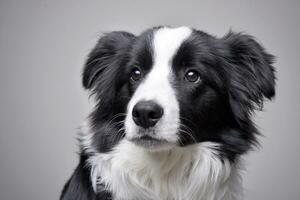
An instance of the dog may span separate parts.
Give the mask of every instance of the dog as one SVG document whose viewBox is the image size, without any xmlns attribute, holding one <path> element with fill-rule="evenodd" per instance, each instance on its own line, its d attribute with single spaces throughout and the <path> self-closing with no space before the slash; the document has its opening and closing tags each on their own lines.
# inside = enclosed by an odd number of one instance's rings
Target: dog
<svg viewBox="0 0 300 200">
<path fill-rule="evenodd" d="M 80 147 L 80 161 L 72 176 L 63 188 L 60 200 L 233 200 L 241 200 L 243 191 L 241 180 L 242 156 L 258 144 L 256 137 L 259 133 L 252 119 L 253 111 L 263 109 L 263 102 L 267 99 L 271 100 L 275 94 L 275 81 L 274 56 L 270 54 L 250 35 L 231 31 L 223 37 L 215 37 L 205 32 L 187 27 L 176 27 L 160 26 L 146 30 L 138 36 L 122 31 L 111 32 L 103 35 L 89 55 L 83 70 L 83 86 L 95 97 L 96 105 L 88 119 L 81 127 L 78 136 Z"/>
</svg>

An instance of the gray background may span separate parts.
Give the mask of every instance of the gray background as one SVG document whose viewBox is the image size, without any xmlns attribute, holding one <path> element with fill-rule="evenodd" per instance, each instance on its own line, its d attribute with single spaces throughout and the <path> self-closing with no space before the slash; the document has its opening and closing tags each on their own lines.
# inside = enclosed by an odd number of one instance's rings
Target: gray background
<svg viewBox="0 0 300 200">
<path fill-rule="evenodd" d="M 251 153 L 245 157 L 247 169 L 244 174 L 245 200 L 300 200 L 299 121 L 299 74 L 300 30 L 299 26 L 300 16 L 300 1 L 247 1 L 237 0 L 177 1 L 106 1 L 83 1 L 43 0 L 30 1 L 0 0 L 0 113 L 0 200 L 49 200 L 58 199 L 61 189 L 77 163 L 77 143 L 75 139 L 76 128 L 85 118 L 92 107 L 93 103 L 81 86 L 80 74 L 85 57 L 101 33 L 112 30 L 127 30 L 138 34 L 144 29 L 155 25 L 166 24 L 175 26 L 186 25 L 201 29 L 221 37 L 231 28 L 237 31 L 244 31 L 256 36 L 270 52 L 277 56 L 276 66 L 278 73 L 277 97 L 274 102 L 266 103 L 265 111 L 258 114 L 256 120 L 265 136 L 260 138 L 262 146 L 259 150 Z"/>
</svg>

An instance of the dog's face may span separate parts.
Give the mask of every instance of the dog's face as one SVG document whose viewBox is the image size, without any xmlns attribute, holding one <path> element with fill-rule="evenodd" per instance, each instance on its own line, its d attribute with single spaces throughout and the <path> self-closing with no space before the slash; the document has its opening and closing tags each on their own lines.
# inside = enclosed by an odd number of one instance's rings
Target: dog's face
<svg viewBox="0 0 300 200">
<path fill-rule="evenodd" d="M 223 109 L 218 92 L 216 88 L 209 84 L 205 77 L 208 70 L 201 60 L 208 61 L 210 55 L 197 55 L 202 51 L 208 54 L 214 54 L 207 43 L 205 36 L 201 36 L 193 34 L 192 30 L 186 27 L 174 28 L 176 29 L 162 28 L 154 31 L 151 36 L 147 36 L 140 42 L 146 46 L 136 49 L 129 67 L 133 66 L 129 79 L 129 84 L 135 90 L 128 104 L 125 125 L 126 138 L 140 145 L 157 150 L 158 149 L 175 145 L 182 145 L 186 143 L 186 139 L 193 140 L 197 142 L 202 139 L 204 126 L 212 121 L 220 121 Z M 140 56 L 147 56 L 151 62 L 146 63 Z M 216 106 L 221 107 L 215 113 L 213 108 Z M 201 47 L 196 42 L 202 42 Z M 210 115 L 209 119 L 205 118 Z"/>
<path fill-rule="evenodd" d="M 101 38 L 89 57 L 83 73 L 83 83 L 85 87 L 92 90 L 96 95 L 98 102 L 95 111 L 91 114 L 93 127 L 95 132 L 93 144 L 101 151 L 106 151 L 123 139 L 129 140 L 135 144 L 144 148 L 157 151 L 171 148 L 175 146 L 184 146 L 205 141 L 213 141 L 221 144 L 223 153 L 233 157 L 246 151 L 255 141 L 256 130 L 251 120 L 250 115 L 256 105 L 261 106 L 264 97 L 270 98 L 274 96 L 274 71 L 272 65 L 272 56 L 266 53 L 262 47 L 251 37 L 246 35 L 231 33 L 222 38 L 216 38 L 203 32 L 185 27 L 174 28 L 162 27 L 157 27 L 146 31 L 139 36 L 135 36 L 125 32 L 112 32 Z"/>
</svg>

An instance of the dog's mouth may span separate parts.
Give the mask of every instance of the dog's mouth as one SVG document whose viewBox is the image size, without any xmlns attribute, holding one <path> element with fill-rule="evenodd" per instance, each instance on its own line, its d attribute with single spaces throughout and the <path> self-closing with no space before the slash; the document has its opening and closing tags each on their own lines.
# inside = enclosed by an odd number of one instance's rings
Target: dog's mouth
<svg viewBox="0 0 300 200">
<path fill-rule="evenodd" d="M 137 137 L 130 139 L 130 141 L 139 146 L 146 148 L 154 149 L 154 148 L 166 146 L 170 145 L 170 144 L 167 140 L 155 138 L 155 137 L 147 135 L 143 135 L 139 137 Z"/>
</svg>

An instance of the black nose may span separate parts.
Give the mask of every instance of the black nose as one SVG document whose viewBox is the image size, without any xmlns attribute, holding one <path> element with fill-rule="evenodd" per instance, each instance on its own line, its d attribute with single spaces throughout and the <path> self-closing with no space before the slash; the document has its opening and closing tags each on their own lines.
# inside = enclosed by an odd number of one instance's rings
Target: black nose
<svg viewBox="0 0 300 200">
<path fill-rule="evenodd" d="M 156 103 L 152 101 L 139 101 L 134 107 L 132 113 L 133 119 L 136 124 L 136 125 L 146 128 L 154 126 L 159 120 L 162 117 L 163 113 L 163 108 L 159 105 Z"/>
</svg>

